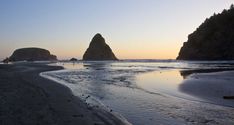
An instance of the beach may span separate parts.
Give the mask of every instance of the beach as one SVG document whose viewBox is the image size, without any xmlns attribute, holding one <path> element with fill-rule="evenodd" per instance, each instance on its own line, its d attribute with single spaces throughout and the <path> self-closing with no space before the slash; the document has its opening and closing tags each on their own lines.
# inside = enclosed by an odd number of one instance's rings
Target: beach
<svg viewBox="0 0 234 125">
<path fill-rule="evenodd" d="M 138 125 L 155 125 L 159 124 L 166 125 L 223 125 L 221 124 L 230 125 L 234 124 L 234 103 L 232 99 L 223 99 L 223 96 L 229 96 L 233 95 L 233 67 L 232 62 L 204 62 L 183 62 L 159 61 L 151 62 L 147 61 L 99 62 L 81 62 L 73 63 L 69 62 L 53 63 L 29 63 L 29 62 L 10 64 L 0 64 L 0 84 L 1 82 L 0 95 L 0 121 L 1 125 L 29 124 L 32 125 L 36 124 L 41 125 L 78 125 L 127 125 L 131 124 Z"/>
<path fill-rule="evenodd" d="M 128 121 L 123 121 L 115 117 L 111 113 L 104 111 L 90 108 L 90 107 L 78 98 L 74 96 L 69 88 L 57 83 L 39 76 L 39 73 L 47 71 L 58 70 L 64 69 L 63 67 L 57 66 L 49 66 L 45 64 L 35 63 L 21 63 L 17 64 L 0 64 L 0 85 L 1 83 L 0 92 L 0 125 L 14 125 L 18 124 L 29 125 L 79 125 L 100 125 L 117 124 L 115 125 L 124 124 L 128 124 Z"/>
<path fill-rule="evenodd" d="M 207 73 L 196 73 L 192 74 L 181 83 L 179 87 L 180 91 L 181 91 L 190 95 L 201 98 L 202 99 L 207 101 L 208 102 L 216 104 L 234 108 L 234 100 L 232 99 L 224 99 L 225 95 L 226 97 L 230 97 L 234 95 L 234 83 L 233 85 L 234 77 L 234 72 L 233 70 L 231 71 L 223 71 Z"/>
<path fill-rule="evenodd" d="M 159 124 L 166 125 L 197 125 L 195 124 L 204 125 L 208 124 L 215 125 L 230 125 L 234 124 L 234 117 L 233 100 L 226 100 L 222 98 L 226 90 L 233 92 L 230 86 L 233 85 L 232 81 L 233 71 L 232 73 L 233 66 L 232 62 L 195 62 L 191 61 L 187 62 L 172 61 L 144 60 L 140 60 L 130 61 L 126 60 L 114 62 L 110 61 L 98 62 L 79 62 L 75 63 L 67 62 L 55 64 L 53 65 L 60 65 L 64 67 L 64 70 L 40 73 L 42 76 L 55 81 L 70 88 L 74 95 L 80 98 L 93 107 L 98 106 L 119 114 L 125 118 L 131 123 L 135 125 L 155 125 Z M 212 89 L 222 91 L 224 92 L 217 96 L 208 95 L 213 92 Z M 196 94 L 200 88 L 207 88 L 199 94 Z M 199 79 L 202 84 L 197 81 L 197 75 L 200 75 Z M 227 81 L 224 85 L 219 81 Z M 214 86 L 211 86 L 209 82 L 213 82 Z M 215 98 L 213 100 L 207 97 Z M 195 83 L 197 87 L 193 87 Z M 207 79 L 203 79 L 204 76 Z M 213 81 L 206 80 L 208 79 Z"/>
<path fill-rule="evenodd" d="M 166 1 L 160 0 L 92 1 L 75 0 L 71 1 L 62 0 L 58 1 L 42 0 L 35 1 L 3 0 L 0 3 L 0 10 L 1 16 L 0 27 L 0 125 L 234 125 L 234 0 L 212 0 L 208 1 L 200 0 Z"/>
</svg>

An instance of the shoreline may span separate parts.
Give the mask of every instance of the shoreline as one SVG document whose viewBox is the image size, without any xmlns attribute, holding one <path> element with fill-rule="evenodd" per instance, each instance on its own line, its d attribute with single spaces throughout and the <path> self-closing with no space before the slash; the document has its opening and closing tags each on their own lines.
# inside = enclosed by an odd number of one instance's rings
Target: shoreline
<svg viewBox="0 0 234 125">
<path fill-rule="evenodd" d="M 74 93 L 77 96 L 83 99 L 90 95 L 90 97 L 88 100 L 93 97 L 100 101 L 111 109 L 125 116 L 131 123 L 139 125 L 147 123 L 148 124 L 152 124 L 156 122 L 162 124 L 184 124 L 195 123 L 204 124 L 207 122 L 215 124 L 232 124 L 232 113 L 233 108 L 208 102 L 203 100 L 199 101 L 186 98 L 177 97 L 170 94 L 165 96 L 155 94 L 151 94 L 141 90 L 142 89 L 133 89 L 126 86 L 119 87 L 118 85 L 115 86 L 114 82 L 117 82 L 123 79 L 127 81 L 132 80 L 132 79 L 127 80 L 130 76 L 124 73 L 124 77 L 118 78 L 114 74 L 122 73 L 112 71 L 110 65 L 101 65 L 100 67 L 96 67 L 96 63 L 88 66 L 85 65 L 85 68 L 79 65 L 74 66 L 70 68 L 70 65 L 64 65 L 64 67 L 68 68 L 68 71 L 64 71 L 46 72 L 45 75 L 46 75 L 70 88 Z M 187 77 L 182 76 L 179 70 L 168 74 L 164 77 L 160 77 L 157 79 L 161 80 L 164 78 L 167 82 L 170 78 L 172 80 L 170 84 L 175 84 L 176 86 L 177 81 L 175 77 L 176 75 L 182 79 Z M 143 78 L 142 85 L 150 84 L 150 79 L 154 85 L 156 81 L 166 85 L 163 81 L 159 81 L 156 79 L 152 79 L 148 76 L 157 77 L 154 72 L 142 73 Z M 163 71 L 161 72 L 155 71 L 160 75 L 165 76 Z M 114 78 L 118 80 L 116 81 L 106 81 Z M 201 114 L 206 117 L 202 118 L 201 119 L 200 115 Z M 92 102 L 84 100 L 86 102 L 92 104 Z M 135 80 L 139 82 L 139 78 Z M 81 90 L 85 90 L 88 89 L 87 92 Z M 166 94 L 161 90 L 162 94 Z M 76 71 L 72 70 L 76 68 Z M 96 74 L 102 74 L 97 76 Z M 218 114 L 214 114 L 215 111 Z M 84 81 L 85 85 L 82 84 Z M 177 83 L 181 82 L 179 78 L 179 82 Z M 91 88 L 88 86 L 92 86 Z"/>
<path fill-rule="evenodd" d="M 228 107 L 234 108 L 234 104 L 233 99 L 224 99 L 224 96 L 233 96 L 234 94 L 234 87 L 232 81 L 234 81 L 234 80 L 233 76 L 234 72 L 233 70 L 227 71 L 212 72 L 206 73 L 197 73 L 189 75 L 188 78 L 185 78 L 180 85 L 179 88 L 180 91 L 189 95 L 203 99 L 206 101 L 207 101 L 214 104 L 223 106 Z"/>
<path fill-rule="evenodd" d="M 100 104 L 105 104 L 107 107 L 100 105 L 96 105 L 89 101 L 100 101 L 98 100 L 94 100 L 92 93 L 80 93 L 74 89 L 73 83 L 67 85 L 59 82 L 63 76 L 58 76 L 59 80 L 41 77 L 49 72 L 63 72 L 63 69 L 67 66 L 45 65 L 49 63 L 21 63 L 19 64 L 0 65 L 0 81 L 1 85 L 0 92 L 0 124 L 13 125 L 17 123 L 25 124 L 60 125 L 66 124 L 71 125 L 75 124 L 94 125 L 104 125 L 139 124 L 152 124 L 156 122 L 163 124 L 180 124 L 199 123 L 204 124 L 207 122 L 215 124 L 233 124 L 233 108 L 202 101 L 194 101 L 173 96 L 167 95 L 165 97 L 160 95 L 152 95 L 138 89 L 122 88 L 107 85 L 101 86 L 103 79 L 100 79 L 103 75 L 97 77 L 93 82 L 94 87 L 106 88 L 107 91 L 97 89 L 89 92 L 101 92 L 113 100 L 107 100 L 103 96 L 104 102 L 100 102 Z M 218 77 L 211 76 L 208 74 L 217 74 L 217 72 L 213 73 L 197 73 L 189 75 L 184 74 L 181 76 L 181 72 L 175 73 L 185 80 L 192 78 L 190 81 L 208 78 L 214 78 L 215 82 Z M 138 112 L 139 106 L 149 105 L 142 110 Z M 145 77 L 148 79 L 143 79 L 142 83 L 144 84 L 152 77 Z M 97 68 L 99 70 L 93 70 L 94 74 L 103 73 Z M 130 123 L 123 117 L 121 115 L 125 116 L 132 123 Z M 93 74 L 83 74 L 84 76 L 88 77 Z M 167 74 L 167 79 L 174 78 Z M 189 87 L 193 89 L 190 83 L 186 83 Z M 78 84 L 84 82 L 76 80 Z M 87 90 L 81 86 L 81 90 Z M 158 80 L 152 79 L 153 83 Z M 111 75 L 106 77 L 112 79 Z M 159 74 L 164 76 L 162 71 Z M 202 115 L 206 117 L 203 118 L 199 117 Z M 207 89 L 211 87 L 205 85 Z M 125 105 L 121 103 L 127 101 Z M 223 78 L 225 74 L 219 77 Z M 234 82 L 234 79 L 228 79 Z M 172 82 L 176 82 L 175 78 Z M 199 86 L 203 86 L 203 84 L 199 84 Z M 72 79 L 69 76 L 68 79 Z M 137 121 L 138 118 L 141 121 Z M 101 95 L 97 97 L 102 97 Z"/>
<path fill-rule="evenodd" d="M 142 77 L 146 77 L 151 80 L 146 81 L 148 82 L 142 81 L 138 81 L 138 86 L 144 91 L 151 93 L 161 94 L 163 95 L 172 97 L 186 100 L 194 102 L 198 102 L 210 104 L 227 107 L 234 108 L 233 96 L 234 94 L 234 88 L 232 85 L 232 81 L 234 81 L 234 78 L 231 77 L 234 75 L 234 69 L 232 68 L 223 69 L 219 68 L 221 69 L 204 69 L 188 70 L 174 69 L 160 70 L 146 73 L 138 75 L 138 79 Z M 146 87 L 143 85 L 148 84 L 154 84 L 156 81 L 164 79 L 159 77 L 162 74 L 168 73 L 173 72 L 173 77 L 177 76 L 178 77 L 175 73 L 176 71 L 179 76 L 180 76 L 182 80 L 176 81 L 177 80 L 172 81 L 168 80 L 170 79 L 170 75 L 169 73 L 166 79 L 168 79 L 160 82 L 164 84 L 156 83 L 158 88 L 151 88 L 155 86 L 150 86 Z M 165 89 L 166 85 L 173 85 L 173 82 L 177 84 L 178 84 L 178 90 L 169 89 Z M 228 99 L 223 99 L 226 95 Z M 214 92 L 216 91 L 220 92 L 217 94 Z M 154 77 L 152 80 L 152 76 Z M 203 90 L 206 89 L 205 92 Z M 199 90 L 203 89 L 202 91 Z M 212 88 L 211 90 L 209 89 Z"/>
<path fill-rule="evenodd" d="M 48 125 L 55 124 L 57 125 L 62 124 L 73 125 L 77 124 L 92 125 L 124 125 L 131 124 L 126 121 L 122 121 L 121 119 L 117 118 L 109 112 L 104 111 L 97 109 L 92 109 L 80 99 L 72 94 L 71 90 L 67 87 L 51 80 L 44 78 L 39 75 L 42 72 L 60 70 L 64 67 L 56 66 L 49 66 L 45 64 L 33 63 L 24 63 L 22 64 L 13 64 L 7 65 L 1 64 L 0 67 L 0 79 L 3 89 L 0 89 L 1 95 L 0 94 L 1 100 L 0 111 L 1 109 L 0 122 L 2 124 L 8 124 L 8 125 L 20 123 L 25 124 L 39 124 Z"/>
</svg>

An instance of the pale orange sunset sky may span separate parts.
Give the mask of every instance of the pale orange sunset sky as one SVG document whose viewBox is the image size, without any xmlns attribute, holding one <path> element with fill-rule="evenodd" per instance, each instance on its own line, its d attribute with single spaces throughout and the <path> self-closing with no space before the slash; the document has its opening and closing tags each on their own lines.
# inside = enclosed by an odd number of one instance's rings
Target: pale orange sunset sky
<svg viewBox="0 0 234 125">
<path fill-rule="evenodd" d="M 101 33 L 116 55 L 120 59 L 175 59 L 177 56 L 180 48 L 187 39 L 188 34 L 192 33 L 206 18 L 216 13 L 222 12 L 223 9 L 227 9 L 234 1 L 232 0 L 120 0 L 116 1 L 108 0 L 48 0 L 9 0 L 5 1 L 0 1 L 0 44 L 0 59 L 10 56 L 15 49 L 25 47 L 39 47 L 47 49 L 51 51 L 51 53 L 57 55 L 59 59 L 67 59 L 74 57 L 81 59 L 93 36 L 97 33 Z"/>
</svg>

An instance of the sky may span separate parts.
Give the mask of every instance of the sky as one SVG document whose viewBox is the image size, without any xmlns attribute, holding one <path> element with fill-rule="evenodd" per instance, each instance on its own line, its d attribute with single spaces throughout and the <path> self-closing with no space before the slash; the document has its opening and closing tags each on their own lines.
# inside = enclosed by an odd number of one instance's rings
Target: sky
<svg viewBox="0 0 234 125">
<path fill-rule="evenodd" d="M 48 49 L 51 53 L 56 55 L 60 59 L 69 59 L 73 57 L 81 59 L 93 36 L 97 33 L 101 33 L 105 39 L 107 44 L 111 47 L 116 56 L 120 59 L 175 59 L 184 41 L 187 41 L 187 36 L 191 33 L 207 18 L 211 16 L 215 13 L 220 13 L 224 9 L 228 9 L 234 0 L 0 0 L 0 59 L 10 56 L 15 49 L 27 47 L 38 47 Z"/>
</svg>

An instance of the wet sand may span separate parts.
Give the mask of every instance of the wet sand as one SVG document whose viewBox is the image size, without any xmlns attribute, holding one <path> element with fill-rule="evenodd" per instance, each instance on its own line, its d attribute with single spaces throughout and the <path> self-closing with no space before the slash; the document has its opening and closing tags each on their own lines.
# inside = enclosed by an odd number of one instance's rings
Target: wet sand
<svg viewBox="0 0 234 125">
<path fill-rule="evenodd" d="M 185 80 L 181 83 L 179 87 L 180 91 L 193 96 L 204 99 L 206 101 L 223 106 L 234 107 L 234 99 L 224 99 L 224 97 L 230 97 L 234 96 L 234 71 L 218 71 L 220 72 L 206 73 L 194 73 L 186 77 Z M 184 72 L 180 73 L 183 74 Z"/>
<path fill-rule="evenodd" d="M 152 125 L 156 124 L 169 125 L 210 125 L 234 125 L 234 110 L 231 106 L 226 106 L 210 102 L 203 99 L 193 97 L 195 96 L 189 97 L 193 94 L 183 93 L 179 91 L 179 87 L 183 81 L 189 79 L 189 76 L 195 72 L 186 72 L 181 73 L 180 70 L 171 68 L 167 70 L 158 70 L 151 72 L 151 69 L 157 69 L 157 66 L 152 68 L 153 64 L 143 63 L 145 64 L 113 63 L 108 63 L 89 63 L 73 65 L 73 67 L 66 70 L 53 72 L 45 72 L 44 75 L 70 88 L 75 95 L 82 98 L 82 95 L 90 95 L 91 100 L 85 102 L 92 104 L 92 98 L 96 99 L 106 106 L 114 111 L 119 113 L 135 125 Z M 215 79 L 212 75 L 209 79 Z M 198 74 L 205 73 L 199 71 Z M 66 67 L 66 63 L 62 66 Z M 167 63 L 164 65 L 171 65 Z M 189 87 L 192 84 L 188 84 Z M 198 85 L 202 87 L 202 84 Z"/>
<path fill-rule="evenodd" d="M 86 104 L 78 98 L 73 95 L 70 89 L 62 85 L 47 79 L 40 77 L 39 73 L 47 71 L 59 70 L 64 68 L 57 66 L 49 66 L 44 64 L 26 63 L 21 64 L 15 64 L 5 65 L 1 64 L 0 67 L 0 122 L 1 125 L 14 125 L 19 124 L 26 125 L 24 124 L 37 125 L 104 125 L 109 124 L 113 125 L 130 124 L 126 121 L 123 121 L 115 117 L 115 116 L 108 112 L 97 109 L 99 108 L 93 109 Z"/>
</svg>

